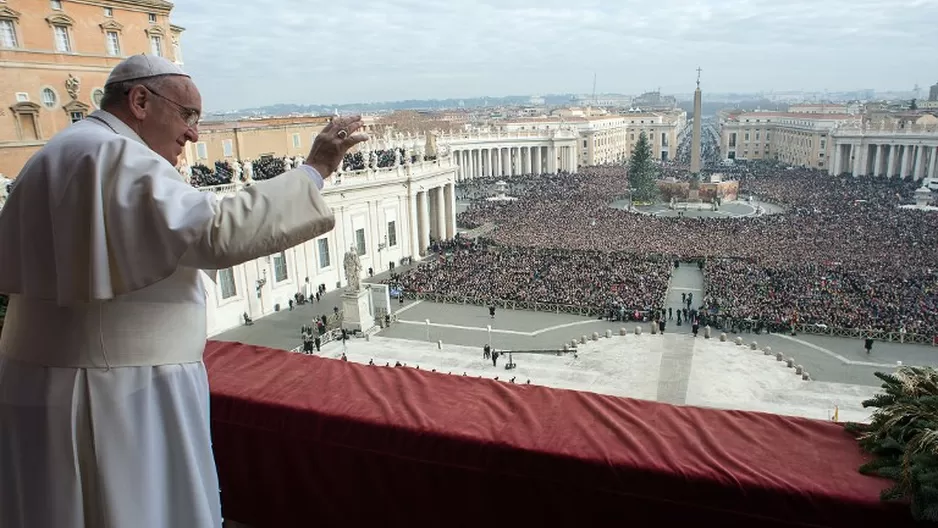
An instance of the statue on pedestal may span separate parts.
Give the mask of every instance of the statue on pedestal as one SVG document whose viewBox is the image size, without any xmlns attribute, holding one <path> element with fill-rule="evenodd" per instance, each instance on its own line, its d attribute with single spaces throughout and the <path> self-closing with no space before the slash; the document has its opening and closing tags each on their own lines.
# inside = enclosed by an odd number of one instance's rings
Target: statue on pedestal
<svg viewBox="0 0 938 528">
<path fill-rule="evenodd" d="M 246 160 L 242 163 L 243 167 L 244 176 L 243 181 L 247 183 L 253 180 L 253 166 L 250 160 Z"/>
<path fill-rule="evenodd" d="M 181 175 L 186 182 L 187 183 L 191 183 L 192 172 L 188 162 L 184 160 L 180 166 L 179 171 Z"/>
<path fill-rule="evenodd" d="M 402 158 L 401 149 L 399 148 L 395 148 L 394 150 L 395 156 L 394 167 L 402 165 Z"/>
<path fill-rule="evenodd" d="M 233 173 L 232 182 L 233 183 L 241 182 L 242 180 L 243 168 L 241 163 L 237 160 L 233 160 L 231 164 L 232 164 Z"/>
<path fill-rule="evenodd" d="M 345 292 L 356 293 L 361 289 L 360 275 L 362 268 L 357 250 L 355 246 L 350 246 L 349 251 L 345 254 L 344 261 L 344 267 L 348 285 Z"/>
<path fill-rule="evenodd" d="M 284 157 L 284 163 L 285 171 L 288 171 L 293 169 L 293 162 L 292 158 L 288 157 Z"/>
<path fill-rule="evenodd" d="M 369 159 L 368 168 L 372 170 L 378 170 L 378 159 L 376 151 L 371 150 L 369 155 Z"/>
</svg>

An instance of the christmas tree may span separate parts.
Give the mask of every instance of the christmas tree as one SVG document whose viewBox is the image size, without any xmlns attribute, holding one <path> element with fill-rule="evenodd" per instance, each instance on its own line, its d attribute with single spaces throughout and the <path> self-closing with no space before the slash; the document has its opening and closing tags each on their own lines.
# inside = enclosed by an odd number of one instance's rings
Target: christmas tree
<svg viewBox="0 0 938 528">
<path fill-rule="evenodd" d="M 641 132 L 630 158 L 628 172 L 629 186 L 634 189 L 633 196 L 634 201 L 648 203 L 655 201 L 658 195 L 657 180 L 658 169 L 653 160 L 651 146 L 645 133 Z"/>
<path fill-rule="evenodd" d="M 885 477 L 895 481 L 895 485 L 881 493 L 882 500 L 897 500 L 910 499 L 913 517 L 920 520 L 938 521 L 938 370 L 928 367 L 901 367 L 895 374 L 875 373 L 883 382 L 884 392 L 864 402 L 863 407 L 875 407 L 870 424 L 848 423 L 845 428 L 858 436 L 859 446 L 877 458 L 860 467 L 860 473 Z"/>
</svg>

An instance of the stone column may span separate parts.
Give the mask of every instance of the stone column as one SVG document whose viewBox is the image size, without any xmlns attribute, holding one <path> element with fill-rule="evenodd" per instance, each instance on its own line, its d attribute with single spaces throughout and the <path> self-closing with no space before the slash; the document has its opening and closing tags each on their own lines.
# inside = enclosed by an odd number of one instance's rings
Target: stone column
<svg viewBox="0 0 938 528">
<path fill-rule="evenodd" d="M 445 187 L 441 186 L 434 189 L 436 197 L 435 201 L 436 209 L 434 212 L 436 216 L 437 230 L 437 239 L 440 240 L 447 239 L 448 218 L 447 213 L 448 200 L 445 195 L 444 188 Z"/>
<path fill-rule="evenodd" d="M 860 145 L 852 144 L 851 147 L 852 170 L 851 172 L 853 177 L 855 178 L 859 176 L 859 171 L 861 163 L 861 156 L 859 146 Z"/>
<path fill-rule="evenodd" d="M 429 220 L 428 225 L 430 238 L 438 240 L 440 239 L 440 227 L 438 222 L 439 214 L 438 216 L 439 204 L 438 197 L 436 192 L 436 188 L 432 188 L 427 191 L 428 214 Z"/>
<path fill-rule="evenodd" d="M 896 147 L 895 145 L 894 145 L 889 145 L 889 149 L 887 161 L 886 174 L 886 178 L 893 178 L 895 174 Z"/>
<path fill-rule="evenodd" d="M 410 256 L 416 258 L 421 254 L 420 249 L 419 210 L 418 193 L 408 195 L 408 225 L 410 236 Z"/>
<path fill-rule="evenodd" d="M 829 175 L 837 176 L 840 168 L 841 157 L 840 154 L 841 150 L 840 145 L 835 143 L 833 149 L 833 159 L 830 164 L 828 168 Z"/>
<path fill-rule="evenodd" d="M 454 239 L 456 232 L 456 214 L 455 191 L 453 183 L 447 183 L 444 188 L 445 218 L 445 235 L 447 239 Z"/>
<path fill-rule="evenodd" d="M 909 159 L 909 145 L 902 145 L 902 153 L 901 162 L 899 170 L 899 174 L 900 178 L 904 178 L 908 175 Z"/>
<path fill-rule="evenodd" d="M 501 176 L 501 148 L 493 149 L 493 163 L 494 175 Z"/>
<path fill-rule="evenodd" d="M 874 164 L 872 174 L 875 177 L 881 176 L 882 154 L 882 150 L 884 146 L 877 144 L 873 146 L 875 153 L 874 160 Z"/>
<path fill-rule="evenodd" d="M 938 147 L 928 147 L 928 150 L 931 151 L 931 161 L 928 162 L 928 178 L 938 178 L 938 173 L 935 172 L 938 167 L 936 167 L 935 160 L 938 159 Z"/>
<path fill-rule="evenodd" d="M 913 179 L 917 180 L 922 178 L 923 153 L 923 146 L 919 145 L 914 147 L 914 155 L 913 174 Z"/>
<path fill-rule="evenodd" d="M 534 162 L 533 172 L 538 174 L 542 174 L 544 172 L 543 167 L 542 147 L 538 146 L 533 148 L 535 156 L 533 160 Z"/>
<path fill-rule="evenodd" d="M 429 245 L 430 234 L 429 223 L 429 210 L 428 195 L 427 191 L 420 191 L 417 195 L 418 223 L 418 247 L 420 256 L 426 256 Z"/>
</svg>

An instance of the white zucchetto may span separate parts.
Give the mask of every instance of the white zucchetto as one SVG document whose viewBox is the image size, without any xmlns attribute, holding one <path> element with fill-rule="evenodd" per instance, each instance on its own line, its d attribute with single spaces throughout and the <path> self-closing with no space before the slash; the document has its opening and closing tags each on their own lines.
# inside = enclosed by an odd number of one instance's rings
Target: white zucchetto
<svg viewBox="0 0 938 528">
<path fill-rule="evenodd" d="M 175 64 L 164 58 L 153 55 L 145 54 L 140 54 L 129 57 L 118 64 L 111 72 L 106 82 L 106 85 L 134 80 L 140 80 L 159 76 L 172 75 L 191 77 Z"/>
</svg>

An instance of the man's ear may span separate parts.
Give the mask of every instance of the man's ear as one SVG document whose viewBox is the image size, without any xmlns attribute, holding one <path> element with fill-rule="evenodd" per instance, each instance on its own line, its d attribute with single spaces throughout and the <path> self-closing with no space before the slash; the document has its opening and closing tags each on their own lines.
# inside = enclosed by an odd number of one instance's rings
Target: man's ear
<svg viewBox="0 0 938 528">
<path fill-rule="evenodd" d="M 127 99 L 130 112 L 136 118 L 141 120 L 145 118 L 150 108 L 149 101 L 151 100 L 149 91 L 142 85 L 136 85 L 131 88 Z"/>
</svg>

